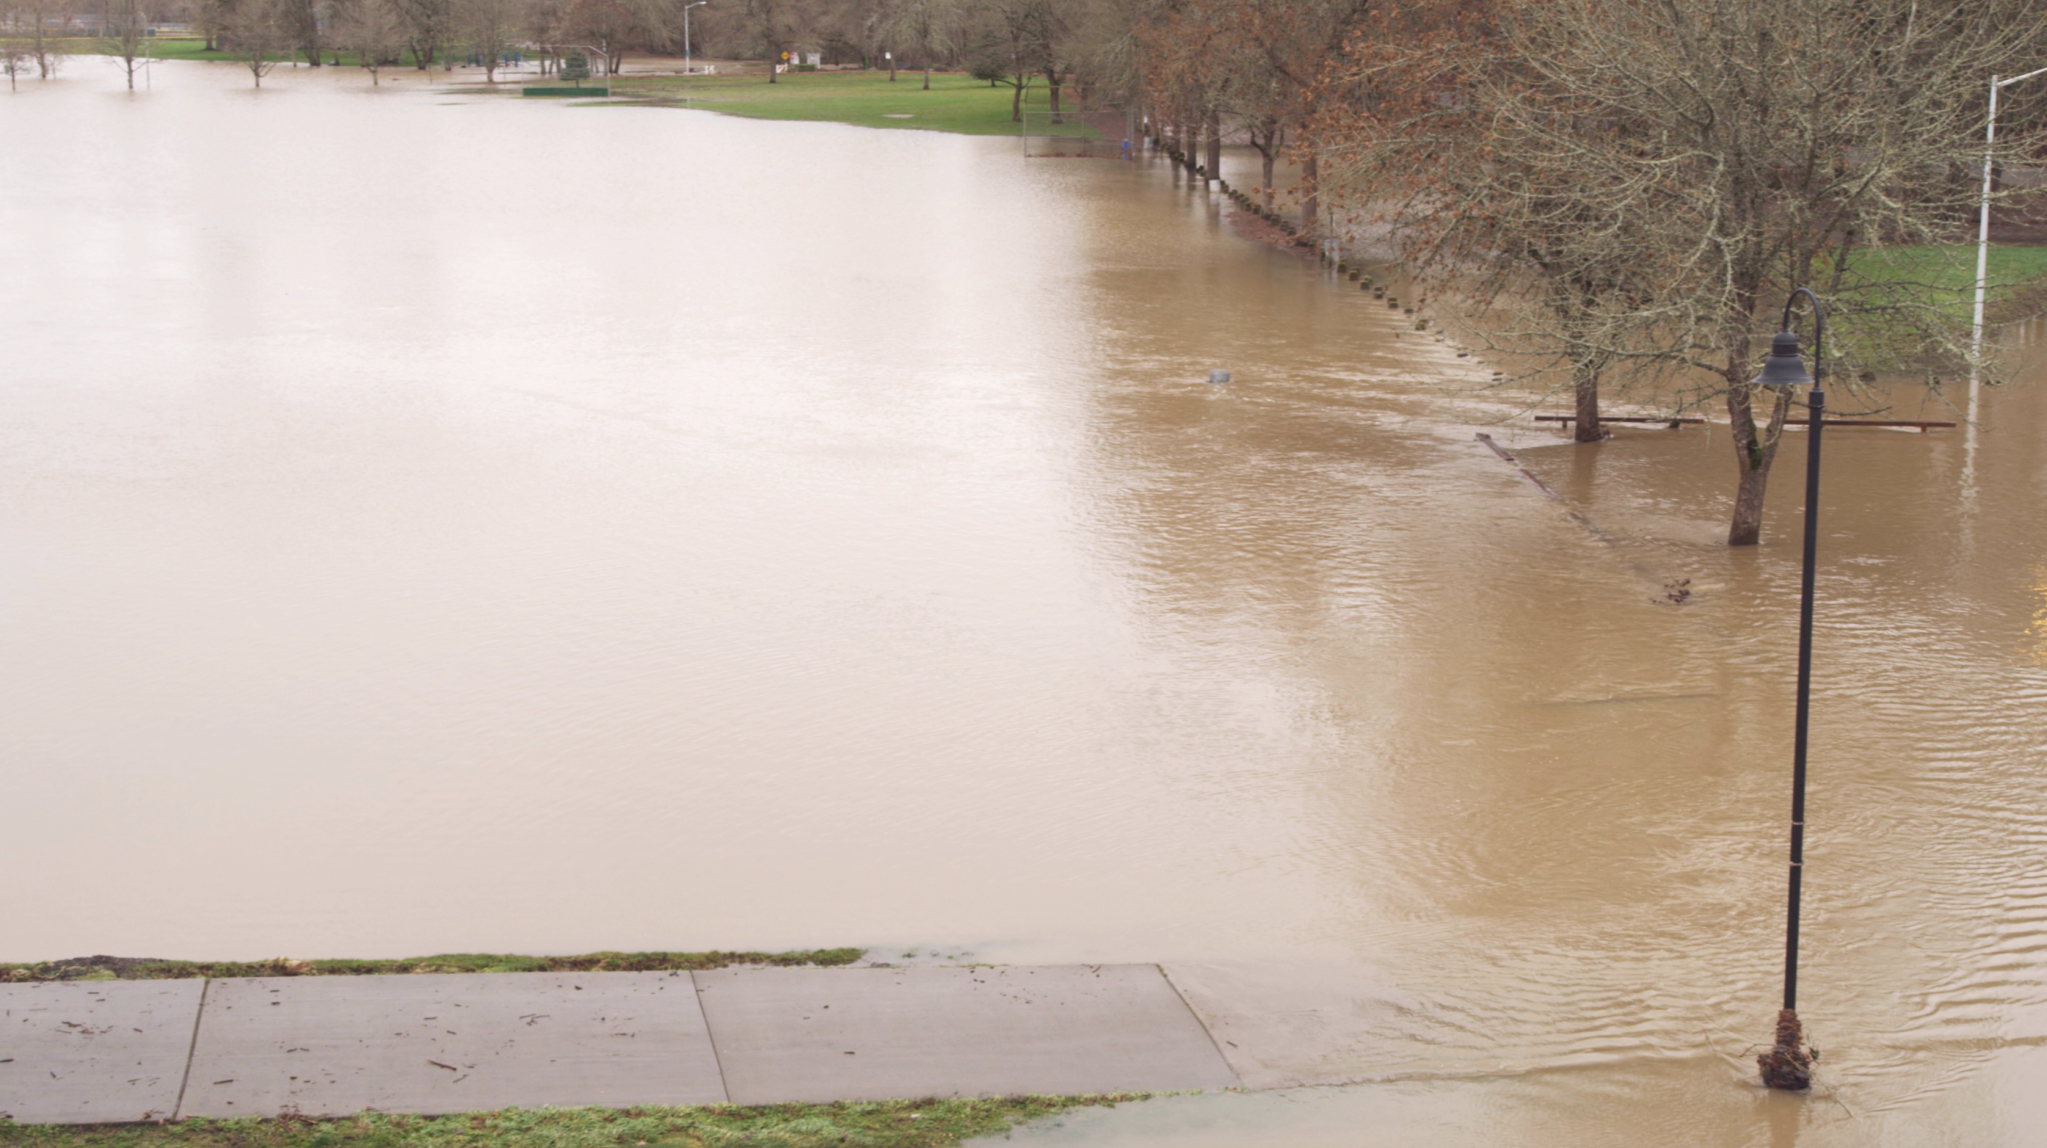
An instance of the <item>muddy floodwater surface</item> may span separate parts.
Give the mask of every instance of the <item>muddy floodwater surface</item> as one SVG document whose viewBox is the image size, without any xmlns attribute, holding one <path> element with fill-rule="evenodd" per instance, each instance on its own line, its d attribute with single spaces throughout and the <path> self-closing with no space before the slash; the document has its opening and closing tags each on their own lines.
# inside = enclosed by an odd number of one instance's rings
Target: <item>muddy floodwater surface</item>
<svg viewBox="0 0 2047 1148">
<path fill-rule="evenodd" d="M 1800 1010 L 1823 1054 L 1813 1097 L 1766 1096 L 1752 1081 L 1779 994 L 1803 453 L 1797 434 L 1781 454 L 1762 548 L 1721 546 L 1734 468 L 1723 429 L 1627 430 L 1598 448 L 1571 447 L 1396 309 L 1228 228 L 1216 202 L 1147 162 L 1023 159 L 1015 141 L 523 101 L 284 69 L 256 94 L 239 68 L 164 65 L 132 96 L 95 60 L 0 99 L 3 378 L 0 382 L 0 956 L 272 957 L 865 945 L 926 960 L 1169 962 L 1191 993 L 1234 1003 L 1248 1084 L 1333 1086 L 1166 1100 L 1074 1115 L 1018 1135 L 1047 1145 L 2043 1145 L 2047 1131 L 2047 376 L 2028 368 L 1982 398 L 1978 430 L 1828 433 Z M 1588 531 L 1473 439 L 1489 432 L 1597 527 Z M 1953 417 L 1919 393 L 1895 393 L 1893 418 Z"/>
</svg>

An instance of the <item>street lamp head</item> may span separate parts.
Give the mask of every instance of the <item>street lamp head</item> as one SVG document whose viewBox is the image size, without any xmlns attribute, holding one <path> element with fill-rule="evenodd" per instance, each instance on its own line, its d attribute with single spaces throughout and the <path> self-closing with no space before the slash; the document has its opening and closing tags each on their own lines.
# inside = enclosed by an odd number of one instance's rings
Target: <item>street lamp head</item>
<svg viewBox="0 0 2047 1148">
<path fill-rule="evenodd" d="M 1790 387 L 1811 386 L 1813 381 L 1806 371 L 1798 339 L 1794 333 L 1787 330 L 1776 333 L 1772 340 L 1771 351 L 1761 371 L 1754 381 L 1755 385 L 1767 387 Z"/>
</svg>

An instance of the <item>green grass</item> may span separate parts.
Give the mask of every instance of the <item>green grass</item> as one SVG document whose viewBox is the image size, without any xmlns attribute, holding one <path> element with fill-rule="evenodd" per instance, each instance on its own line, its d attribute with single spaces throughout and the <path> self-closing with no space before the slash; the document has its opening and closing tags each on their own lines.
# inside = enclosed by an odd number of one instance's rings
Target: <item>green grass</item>
<svg viewBox="0 0 2047 1148">
<path fill-rule="evenodd" d="M 1973 304 L 1977 249 L 1973 244 L 1903 246 L 1861 252 L 1850 256 L 1850 270 L 1872 280 L 1894 282 L 1929 301 L 1968 306 Z M 1992 306 L 2005 310 L 2047 280 L 2047 246 L 1996 245 L 1989 248 L 1986 273 L 1987 299 Z"/>
<path fill-rule="evenodd" d="M 159 60 L 246 63 L 249 53 L 230 51 L 207 51 L 204 38 L 181 36 L 149 37 L 143 47 L 143 55 Z M 113 55 L 105 41 L 94 39 L 69 39 L 62 42 L 64 52 L 82 55 Z M 332 48 L 323 48 L 320 55 L 323 62 L 333 61 L 338 56 L 342 68 L 356 68 L 360 63 L 359 53 Z M 273 57 L 279 65 L 288 67 L 294 58 L 303 63 L 303 55 L 296 52 L 281 52 Z M 408 53 L 402 63 L 386 64 L 385 71 L 409 71 L 414 69 Z"/>
<path fill-rule="evenodd" d="M 777 1148 L 945 1148 L 969 1138 L 1000 1133 L 1020 1123 L 1073 1109 L 1147 1099 L 1147 1093 L 1103 1096 L 861 1102 L 808 1105 L 672 1107 L 518 1109 L 433 1117 L 365 1113 L 343 1119 L 194 1119 L 171 1123 L 82 1126 L 18 1125 L 0 1120 L 0 1148 L 640 1148 L 718 1148 L 741 1145 Z"/>
<path fill-rule="evenodd" d="M 1861 369 L 1931 371 L 1952 367 L 1972 322 L 1977 249 L 1973 243 L 1895 247 L 1851 252 L 1829 341 L 1834 353 Z M 1989 248 L 1986 276 L 1986 321 L 1994 326 L 2026 318 L 2047 311 L 2047 247 L 2002 245 Z M 1832 282 L 1832 266 L 1821 265 L 1812 276 L 1817 285 Z"/>
<path fill-rule="evenodd" d="M 864 954 L 863 948 L 839 948 L 775 953 L 751 952 L 601 952 L 569 956 L 540 957 L 502 954 L 449 954 L 389 960 L 339 959 L 292 961 L 281 958 L 254 962 L 207 962 L 101 957 L 34 963 L 0 964 L 0 983 L 24 981 L 146 979 L 327 975 L 385 975 L 488 972 L 569 972 L 706 970 L 734 965 L 831 966 L 851 964 Z"/>
<path fill-rule="evenodd" d="M 1012 89 L 958 74 L 933 73 L 930 92 L 922 89 L 922 72 L 902 71 L 892 84 L 885 71 L 784 73 L 771 86 L 764 75 L 688 77 L 634 77 L 613 80 L 612 95 L 636 97 L 658 103 L 696 107 L 749 118 L 837 122 L 866 127 L 940 131 L 979 135 L 1017 135 L 1021 126 L 1011 120 Z M 1048 129 L 1058 134 L 1096 138 L 1100 134 L 1082 123 L 1072 122 Z M 1045 91 L 1036 88 L 1028 93 L 1028 106 L 1045 107 Z M 1042 119 L 1032 125 L 1035 131 L 1047 131 Z"/>
</svg>

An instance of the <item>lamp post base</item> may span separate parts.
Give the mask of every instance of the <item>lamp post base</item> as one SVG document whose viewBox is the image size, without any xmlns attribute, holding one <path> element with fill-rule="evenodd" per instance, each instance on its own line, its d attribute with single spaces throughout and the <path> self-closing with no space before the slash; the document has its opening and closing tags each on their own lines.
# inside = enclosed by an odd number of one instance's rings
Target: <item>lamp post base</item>
<svg viewBox="0 0 2047 1148">
<path fill-rule="evenodd" d="M 1812 1058 L 1804 1043 L 1801 1025 L 1794 1010 L 1782 1009 L 1778 1015 L 1773 1048 L 1757 1057 L 1763 1083 L 1773 1089 L 1788 1091 L 1805 1091 L 1810 1088 Z"/>
</svg>

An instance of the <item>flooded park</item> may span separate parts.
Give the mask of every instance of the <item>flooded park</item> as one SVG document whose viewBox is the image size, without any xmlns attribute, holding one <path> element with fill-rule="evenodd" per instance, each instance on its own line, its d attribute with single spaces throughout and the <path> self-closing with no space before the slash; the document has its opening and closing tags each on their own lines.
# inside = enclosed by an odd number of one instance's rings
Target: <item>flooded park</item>
<svg viewBox="0 0 2047 1148">
<path fill-rule="evenodd" d="M 12 162 L 0 169 L 7 374 L 0 392 L 0 756 L 6 768 L 0 959 L 103 953 L 201 959 L 868 946 L 877 961 L 1171 962 L 1194 998 L 1230 1002 L 1245 1092 L 1178 1096 L 1072 1114 L 1015 1133 L 1041 1146 L 2041 1145 L 2047 1132 L 2047 364 L 2012 330 L 2011 379 L 1979 394 L 1889 390 L 1885 418 L 1960 421 L 1955 429 L 1827 431 L 1800 1012 L 1823 1055 L 1812 1096 L 1765 1093 L 1753 1066 L 1778 1004 L 1798 590 L 1801 435 L 1786 436 L 1759 548 L 1723 545 L 1735 471 L 1724 425 L 1630 429 L 1586 448 L 1529 418 L 1542 403 L 1316 263 L 1240 237 L 1215 196 L 1156 159 L 1027 159 L 1015 140 L 509 98 L 413 79 L 374 89 L 352 69 L 278 69 L 257 93 L 237 68 L 159 63 L 141 92 L 90 59 L 0 102 Z M 1560 506 L 1475 439 L 1487 433 L 1563 499 Z"/>
</svg>

